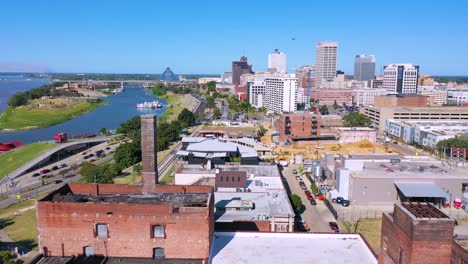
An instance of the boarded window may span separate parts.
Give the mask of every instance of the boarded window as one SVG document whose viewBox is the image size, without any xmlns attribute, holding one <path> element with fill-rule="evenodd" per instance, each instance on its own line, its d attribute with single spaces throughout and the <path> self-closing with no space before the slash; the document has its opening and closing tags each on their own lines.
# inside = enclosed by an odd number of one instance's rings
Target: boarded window
<svg viewBox="0 0 468 264">
<path fill-rule="evenodd" d="M 153 227 L 153 237 L 165 237 L 165 233 L 164 226 L 160 225 L 156 225 L 154 226 Z"/>
<path fill-rule="evenodd" d="M 108 225 L 106 224 L 96 224 L 96 235 L 99 237 L 108 237 Z"/>
<path fill-rule="evenodd" d="M 85 256 L 91 256 L 95 255 L 95 250 L 93 246 L 88 246 L 84 247 L 84 252 Z"/>
<path fill-rule="evenodd" d="M 153 251 L 153 258 L 158 259 L 160 259 L 165 257 L 164 248 L 154 248 Z"/>
</svg>

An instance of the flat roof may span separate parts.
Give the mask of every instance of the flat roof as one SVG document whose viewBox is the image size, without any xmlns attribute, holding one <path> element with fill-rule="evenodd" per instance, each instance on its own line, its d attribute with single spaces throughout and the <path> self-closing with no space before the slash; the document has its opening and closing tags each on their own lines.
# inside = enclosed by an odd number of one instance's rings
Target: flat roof
<svg viewBox="0 0 468 264">
<path fill-rule="evenodd" d="M 102 194 L 96 195 L 80 194 L 76 194 L 69 192 L 71 193 L 57 193 L 53 195 L 50 201 L 59 203 L 62 202 L 85 203 L 105 203 L 116 204 L 120 203 L 135 204 L 174 204 L 175 207 L 189 207 L 196 204 L 199 207 L 207 206 L 210 194 L 206 193 L 159 193 L 137 194 Z"/>
<path fill-rule="evenodd" d="M 448 196 L 448 193 L 445 192 L 436 184 L 432 182 L 394 182 L 398 189 L 402 192 L 405 197 L 423 197 L 440 198 L 444 198 Z"/>
<path fill-rule="evenodd" d="M 351 175 L 355 178 L 384 178 L 407 179 L 439 179 L 468 179 L 468 170 L 462 168 L 450 167 L 439 161 L 410 161 L 402 160 L 398 163 L 393 164 L 388 161 L 380 161 L 364 161 L 364 169 L 360 171 L 351 170 Z"/>
<path fill-rule="evenodd" d="M 324 263 L 331 264 L 335 263 L 340 264 L 344 263 L 353 264 L 374 264 L 378 262 L 376 258 L 361 236 L 357 234 L 325 234 L 303 233 L 273 233 L 251 232 L 215 232 L 211 250 L 209 264 L 229 264 L 234 263 L 238 264 L 277 263 L 292 263 L 297 264 Z"/>
<path fill-rule="evenodd" d="M 215 173 L 217 169 L 228 171 L 245 171 L 248 177 L 252 175 L 259 177 L 276 177 L 280 178 L 280 174 L 277 165 L 241 165 L 235 164 L 237 165 L 216 165 L 216 169 L 207 170 L 206 168 L 203 168 L 199 165 L 181 165 L 177 171 L 177 173 L 205 173 L 203 174 L 210 173 Z"/>
</svg>

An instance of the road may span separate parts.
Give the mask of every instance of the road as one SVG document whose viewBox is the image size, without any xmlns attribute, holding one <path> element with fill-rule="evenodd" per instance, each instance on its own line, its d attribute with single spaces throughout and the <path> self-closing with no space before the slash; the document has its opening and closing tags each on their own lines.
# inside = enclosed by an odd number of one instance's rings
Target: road
<svg viewBox="0 0 468 264">
<path fill-rule="evenodd" d="M 388 143 L 388 147 L 393 150 L 405 156 L 415 156 L 417 151 L 420 155 L 430 155 L 430 154 L 423 152 L 425 151 L 419 150 L 411 146 L 405 146 L 403 143 L 393 144 L 394 141 L 392 141 Z M 377 143 L 384 146 L 385 145 L 384 140 L 380 139 L 376 141 L 378 142 Z"/>
<path fill-rule="evenodd" d="M 58 146 L 43 153 L 37 157 L 18 168 L 14 171 L 7 175 L 4 179 L 0 180 L 0 184 L 5 183 L 13 179 L 23 176 L 24 172 L 47 159 L 52 155 L 57 152 L 65 148 L 75 145 L 80 144 L 100 142 L 104 142 L 116 136 L 115 134 L 111 136 L 101 137 L 91 138 L 93 139 L 78 140 L 72 141 L 58 145 Z"/>
<path fill-rule="evenodd" d="M 310 227 L 310 232 L 334 232 L 329 228 L 328 222 L 335 221 L 333 216 L 323 202 L 316 199 L 317 205 L 311 205 L 304 192 L 301 188 L 292 171 L 298 168 L 298 166 L 293 166 L 284 167 L 282 173 L 286 179 L 290 190 L 292 194 L 297 194 L 301 199 L 305 208 L 301 214 L 302 220 L 306 221 Z M 307 187 L 310 192 L 310 183 L 307 178 L 303 175 L 303 179 Z"/>
</svg>

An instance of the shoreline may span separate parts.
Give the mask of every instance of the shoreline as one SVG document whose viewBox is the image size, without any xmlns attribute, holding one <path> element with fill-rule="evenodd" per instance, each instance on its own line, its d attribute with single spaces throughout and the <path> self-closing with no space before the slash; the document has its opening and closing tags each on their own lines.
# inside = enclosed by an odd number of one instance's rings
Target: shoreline
<svg viewBox="0 0 468 264">
<path fill-rule="evenodd" d="M 110 103 L 108 101 L 101 99 L 96 99 L 96 102 L 78 102 L 73 104 L 65 109 L 46 109 L 34 108 L 28 109 L 27 106 L 31 107 L 31 101 L 28 105 L 19 107 L 9 107 L 0 113 L 0 132 L 8 133 L 13 132 L 29 131 L 48 127 L 63 123 L 93 111 L 99 107 Z"/>
<path fill-rule="evenodd" d="M 168 91 L 163 95 L 159 95 L 155 94 L 154 90 L 151 89 L 152 94 L 156 97 L 167 101 L 167 106 L 164 112 L 158 119 L 161 122 L 170 122 L 177 119 L 180 112 L 185 108 L 193 112 L 193 111 L 196 106 L 195 98 L 189 94 L 176 94 L 172 92 Z"/>
</svg>

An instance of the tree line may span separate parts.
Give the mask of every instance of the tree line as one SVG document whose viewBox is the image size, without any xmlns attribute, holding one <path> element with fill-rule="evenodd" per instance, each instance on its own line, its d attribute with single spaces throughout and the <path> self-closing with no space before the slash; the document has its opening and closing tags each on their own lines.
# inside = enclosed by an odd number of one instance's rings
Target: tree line
<svg viewBox="0 0 468 264">
<path fill-rule="evenodd" d="M 122 173 L 122 170 L 142 161 L 141 142 L 141 121 L 140 116 L 136 116 L 122 123 L 116 131 L 125 135 L 129 140 L 129 141 L 120 145 L 116 150 L 114 154 L 114 164 L 95 165 L 88 163 L 83 164 L 80 172 L 83 176 L 84 180 L 89 183 L 112 183 L 114 178 Z M 187 109 L 185 107 L 178 116 L 177 120 L 168 123 L 164 122 L 158 123 L 157 130 L 157 151 L 161 151 L 166 149 L 174 142 L 180 140 L 179 135 L 183 129 L 192 126 L 196 123 L 196 115 Z"/>
<path fill-rule="evenodd" d="M 12 107 L 17 107 L 22 105 L 26 105 L 28 101 L 40 98 L 44 96 L 77 96 L 77 94 L 69 91 L 59 90 L 54 89 L 59 86 L 63 85 L 63 83 L 54 83 L 52 84 L 44 85 L 38 88 L 32 89 L 28 91 L 22 92 L 18 92 L 10 97 L 8 101 L 8 105 Z"/>
</svg>

